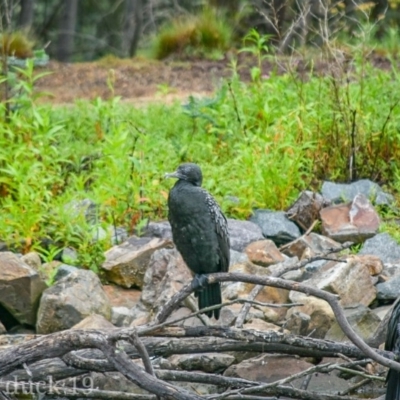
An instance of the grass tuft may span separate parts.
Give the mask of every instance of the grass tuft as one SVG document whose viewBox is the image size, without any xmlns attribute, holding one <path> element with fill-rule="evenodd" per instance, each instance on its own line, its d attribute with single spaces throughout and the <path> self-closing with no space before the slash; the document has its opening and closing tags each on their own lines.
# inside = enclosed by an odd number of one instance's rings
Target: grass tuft
<svg viewBox="0 0 400 400">
<path fill-rule="evenodd" d="M 161 28 L 154 42 L 154 56 L 158 59 L 163 59 L 171 55 L 176 54 L 180 56 L 206 56 L 212 54 L 221 53 L 228 50 L 232 43 L 232 29 L 227 22 L 225 18 L 217 13 L 214 9 L 206 8 L 199 16 L 187 15 L 179 17 Z"/>
</svg>

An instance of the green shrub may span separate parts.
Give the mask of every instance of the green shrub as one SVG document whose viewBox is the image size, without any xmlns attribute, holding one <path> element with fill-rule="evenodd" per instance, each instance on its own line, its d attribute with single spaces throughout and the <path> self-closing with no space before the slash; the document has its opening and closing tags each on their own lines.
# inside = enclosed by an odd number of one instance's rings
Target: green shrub
<svg viewBox="0 0 400 400">
<path fill-rule="evenodd" d="M 206 8 L 200 15 L 185 15 L 179 17 L 162 27 L 154 41 L 154 56 L 158 59 L 162 59 L 174 54 L 181 56 L 186 56 L 190 55 L 199 56 L 210 56 L 221 55 L 231 46 L 232 34 L 233 30 L 224 17 L 220 15 L 213 9 Z"/>
</svg>

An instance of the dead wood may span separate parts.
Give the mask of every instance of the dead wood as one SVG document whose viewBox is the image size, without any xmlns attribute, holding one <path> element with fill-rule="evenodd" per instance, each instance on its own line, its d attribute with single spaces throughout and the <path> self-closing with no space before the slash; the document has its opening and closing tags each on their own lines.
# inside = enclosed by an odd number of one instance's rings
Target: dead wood
<svg viewBox="0 0 400 400">
<path fill-rule="evenodd" d="M 15 345 L 0 351 L 0 390 L 4 390 L 5 383 L 19 392 L 25 390 L 29 382 L 38 382 L 37 390 L 50 391 L 48 382 L 45 377 L 49 376 L 57 382 L 70 377 L 81 376 L 91 371 L 105 372 L 110 371 L 117 371 L 140 387 L 157 396 L 168 399 L 201 399 L 202 397 L 165 381 L 182 381 L 214 384 L 227 389 L 224 393 L 207 396 L 211 400 L 261 397 L 265 400 L 270 396 L 284 396 L 299 399 L 321 400 L 350 399 L 352 397 L 314 393 L 287 385 L 297 376 L 291 376 L 283 380 L 268 384 L 224 377 L 213 374 L 202 374 L 190 372 L 153 370 L 150 357 L 209 352 L 241 351 L 262 353 L 271 352 L 315 357 L 338 356 L 359 360 L 367 357 L 393 369 L 400 369 L 400 364 L 392 360 L 393 353 L 373 349 L 366 345 L 349 325 L 340 306 L 338 296 L 300 283 L 269 276 L 255 276 L 243 274 L 218 273 L 207 275 L 208 282 L 238 281 L 299 291 L 325 300 L 330 304 L 341 328 L 355 345 L 286 334 L 272 331 L 264 332 L 231 328 L 203 326 L 199 327 L 167 327 L 183 319 L 164 322 L 173 310 L 177 308 L 182 300 L 195 290 L 194 284 L 187 285 L 168 302 L 158 315 L 152 324 L 135 329 L 89 330 L 69 330 L 35 338 L 29 341 Z M 64 388 L 60 395 L 68 397 L 86 397 L 124 399 L 151 399 L 155 396 L 142 397 L 126 393 L 115 392 L 111 395 L 103 391 L 76 394 L 71 393 L 71 388 Z M 317 366 L 301 374 L 303 376 L 316 372 L 327 372 L 331 366 Z M 376 378 L 364 371 L 356 371 L 367 381 Z M 143 362 L 145 369 L 135 363 L 132 358 L 140 358 Z M 337 370 L 346 367 L 334 365 Z"/>
</svg>

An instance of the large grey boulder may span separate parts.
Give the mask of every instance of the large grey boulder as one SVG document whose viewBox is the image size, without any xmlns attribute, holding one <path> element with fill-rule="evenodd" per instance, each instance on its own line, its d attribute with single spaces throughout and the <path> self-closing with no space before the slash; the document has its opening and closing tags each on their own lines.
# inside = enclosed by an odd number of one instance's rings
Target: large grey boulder
<svg viewBox="0 0 400 400">
<path fill-rule="evenodd" d="M 400 246 L 389 233 L 381 233 L 367 240 L 366 240 L 359 254 L 364 255 L 374 255 L 380 258 L 384 264 L 389 263 L 394 263 L 392 264 L 400 263 Z"/>
<path fill-rule="evenodd" d="M 264 239 L 261 229 L 258 225 L 250 221 L 243 221 L 231 219 L 228 219 L 228 227 L 230 239 L 230 245 L 231 249 L 241 252 L 245 249 L 247 245 L 258 240 Z"/>
<path fill-rule="evenodd" d="M 93 314 L 98 314 L 110 321 L 111 315 L 111 307 L 108 299 L 103 289 L 99 278 L 94 272 L 87 270 L 78 270 L 69 274 L 44 291 L 40 303 L 36 327 L 38 333 L 45 334 L 68 329 L 75 325 L 87 317 Z"/>
<path fill-rule="evenodd" d="M 171 240 L 144 237 L 140 238 L 133 236 L 120 245 L 114 246 L 105 253 L 105 260 L 101 267 L 104 271 L 106 277 L 108 281 L 115 283 L 126 288 L 135 287 L 143 288 L 143 279 L 152 255 L 156 250 L 167 247 L 172 247 Z"/>
<path fill-rule="evenodd" d="M 376 205 L 387 205 L 393 203 L 394 199 L 392 195 L 383 192 L 379 185 L 367 179 L 363 179 L 349 184 L 343 184 L 326 181 L 322 184 L 321 192 L 323 197 L 335 203 L 339 203 L 343 202 L 352 201 L 357 194 L 362 194 L 369 199 L 374 201 Z"/>
<path fill-rule="evenodd" d="M 47 286 L 36 271 L 14 254 L 10 252 L 0 252 L 0 305 L 6 309 L 20 324 L 35 326 L 36 320 L 36 314 L 40 297 L 43 291 Z"/>
<path fill-rule="evenodd" d="M 295 223 L 288 219 L 285 212 L 281 211 L 262 210 L 256 210 L 250 220 L 260 227 L 265 238 L 273 240 L 278 245 L 286 243 L 294 240 L 301 236 L 301 233 L 298 227 Z"/>
</svg>

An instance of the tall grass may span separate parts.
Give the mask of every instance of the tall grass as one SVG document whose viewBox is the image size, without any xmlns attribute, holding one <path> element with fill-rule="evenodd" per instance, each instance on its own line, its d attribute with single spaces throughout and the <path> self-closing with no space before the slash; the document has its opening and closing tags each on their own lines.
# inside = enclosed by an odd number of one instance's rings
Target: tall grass
<svg viewBox="0 0 400 400">
<path fill-rule="evenodd" d="M 293 70 L 281 75 L 271 72 L 267 78 L 259 73 L 253 74 L 253 82 L 243 83 L 234 69 L 231 79 L 225 82 L 212 99 L 191 98 L 185 106 L 151 104 L 143 109 L 120 103 L 117 97 L 107 101 L 78 102 L 74 107 L 55 107 L 37 104 L 31 89 L 32 80 L 28 73 L 22 78 L 21 87 L 26 94 L 14 102 L 17 106 L 7 119 L 0 122 L 0 239 L 27 251 L 46 237 L 61 247 L 69 245 L 86 255 L 93 246 L 93 227 L 86 222 L 84 216 L 73 214 L 68 206 L 73 201 L 89 198 L 98 205 L 98 226 L 123 225 L 131 232 L 147 219 L 161 219 L 166 217 L 166 199 L 171 183 L 163 180 L 164 173 L 174 170 L 180 162 L 191 161 L 201 164 L 204 175 L 204 184 L 218 199 L 229 216 L 246 218 L 255 207 L 282 209 L 288 206 L 303 188 L 317 188 L 322 179 L 347 181 L 351 178 L 370 177 L 398 189 L 400 173 L 396 163 L 400 155 L 400 115 L 398 108 L 400 85 L 396 68 L 387 71 L 376 68 L 363 59 L 354 58 L 340 74 L 331 73 L 299 75 Z M 89 267 L 94 259 L 89 257 L 85 262 Z M 231 196 L 237 197 L 240 202 L 231 202 Z M 106 240 L 100 250 L 110 245 Z M 4 103 L 0 112 L 5 113 Z"/>
</svg>

